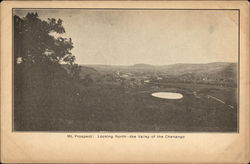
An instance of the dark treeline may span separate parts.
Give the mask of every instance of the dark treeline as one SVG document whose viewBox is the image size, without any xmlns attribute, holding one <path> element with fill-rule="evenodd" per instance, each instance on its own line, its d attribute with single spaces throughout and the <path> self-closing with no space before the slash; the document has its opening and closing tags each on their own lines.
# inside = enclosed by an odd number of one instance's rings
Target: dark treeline
<svg viewBox="0 0 250 164">
<path fill-rule="evenodd" d="M 14 126 L 15 130 L 49 129 L 49 127 L 54 123 L 51 120 L 58 118 L 69 117 L 71 112 L 66 113 L 68 109 L 75 109 L 74 105 L 75 93 L 79 89 L 74 85 L 75 79 L 79 78 L 79 67 L 75 62 L 75 56 L 69 51 L 73 48 L 73 44 L 71 38 L 55 37 L 56 35 L 65 33 L 65 30 L 62 24 L 62 19 L 57 20 L 53 18 L 46 21 L 39 19 L 38 13 L 28 13 L 25 17 L 21 18 L 15 15 L 14 18 L 14 93 Z M 69 71 L 66 71 L 61 65 L 68 65 Z M 60 112 L 60 110 L 64 110 L 64 112 Z"/>
</svg>

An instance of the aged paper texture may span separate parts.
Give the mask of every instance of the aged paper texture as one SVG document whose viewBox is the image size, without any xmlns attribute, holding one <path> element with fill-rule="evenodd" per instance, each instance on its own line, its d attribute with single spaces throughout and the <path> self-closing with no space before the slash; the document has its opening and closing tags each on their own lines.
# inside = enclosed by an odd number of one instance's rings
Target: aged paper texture
<svg viewBox="0 0 250 164">
<path fill-rule="evenodd" d="M 1 162 L 6 163 L 194 163 L 249 163 L 249 31 L 249 3 L 241 1 L 102 1 L 6 1 L 1 3 Z"/>
</svg>

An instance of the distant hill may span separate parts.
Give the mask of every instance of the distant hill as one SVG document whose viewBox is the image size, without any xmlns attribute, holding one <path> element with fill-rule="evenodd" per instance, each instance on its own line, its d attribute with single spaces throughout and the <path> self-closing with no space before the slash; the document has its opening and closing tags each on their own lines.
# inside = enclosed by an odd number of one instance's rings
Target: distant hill
<svg viewBox="0 0 250 164">
<path fill-rule="evenodd" d="M 153 68 L 154 66 L 153 65 L 145 64 L 139 63 L 141 64 L 135 64 L 130 67 L 134 67 L 137 68 L 135 67 L 139 68 L 143 68 L 148 67 Z"/>
<path fill-rule="evenodd" d="M 226 69 L 236 70 L 237 68 L 237 64 L 235 63 L 219 62 L 215 62 L 217 63 L 196 64 L 182 63 L 178 64 L 164 65 L 159 66 L 146 64 L 138 64 L 126 66 L 108 65 L 88 65 L 86 66 L 91 67 L 99 71 L 127 71 L 125 70 L 133 71 L 137 71 L 135 70 L 141 71 L 145 70 L 146 71 L 155 71 L 170 74 L 176 74 L 195 73 L 209 73 L 219 72 Z"/>
<path fill-rule="evenodd" d="M 235 86 L 237 83 L 237 64 L 235 63 L 210 63 L 206 64 L 176 64 L 172 65 L 164 66 L 161 67 L 161 72 L 172 77 L 179 79 L 179 81 L 188 82 L 199 82 L 211 84 L 222 84 L 226 85 Z"/>
<path fill-rule="evenodd" d="M 198 64 L 176 64 L 163 66 L 159 66 L 159 69 L 163 71 L 164 72 L 171 74 L 176 74 L 193 73 L 212 73 L 219 72 L 224 70 L 229 69 L 237 70 L 237 64 L 235 63 L 217 62 L 216 63 Z"/>
<path fill-rule="evenodd" d="M 137 64 L 128 66 L 106 65 L 94 65 L 82 66 L 82 70 L 81 75 L 90 74 L 98 75 L 98 73 L 103 74 L 107 74 L 116 72 L 131 73 L 137 75 L 152 75 L 159 74 L 165 76 L 169 76 L 176 77 L 181 79 L 194 80 L 204 80 L 202 79 L 213 81 L 232 81 L 237 84 L 237 63 L 219 62 L 214 62 L 216 63 L 196 64 L 183 63 L 168 65 L 163 65 L 159 66 L 146 64 Z"/>
</svg>

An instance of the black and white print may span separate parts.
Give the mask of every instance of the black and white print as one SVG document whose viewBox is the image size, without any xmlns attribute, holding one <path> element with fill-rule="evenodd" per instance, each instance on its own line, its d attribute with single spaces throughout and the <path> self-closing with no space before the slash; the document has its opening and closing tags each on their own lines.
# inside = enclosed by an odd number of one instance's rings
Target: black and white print
<svg viewBox="0 0 250 164">
<path fill-rule="evenodd" d="M 239 29 L 239 10 L 224 10 L 148 9 L 64 9 L 13 9 L 13 131 L 59 131 L 98 132 L 102 131 L 111 132 L 238 132 L 238 87 Z"/>
</svg>

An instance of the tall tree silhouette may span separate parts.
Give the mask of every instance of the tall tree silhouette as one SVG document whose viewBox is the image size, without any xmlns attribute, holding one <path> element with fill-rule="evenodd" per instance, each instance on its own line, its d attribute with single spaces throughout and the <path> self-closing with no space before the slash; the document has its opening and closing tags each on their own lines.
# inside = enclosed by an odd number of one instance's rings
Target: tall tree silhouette
<svg viewBox="0 0 250 164">
<path fill-rule="evenodd" d="M 53 18 L 46 21 L 39 19 L 38 14 L 36 13 L 28 13 L 23 19 L 18 16 L 14 15 L 14 44 L 15 64 L 25 63 L 32 64 L 48 64 L 52 63 L 53 64 L 66 63 L 72 65 L 74 64 L 75 58 L 70 51 L 73 47 L 73 44 L 71 38 L 55 37 L 56 35 L 65 33 L 65 30 L 62 24 L 63 21 L 60 19 L 57 20 Z"/>
<path fill-rule="evenodd" d="M 57 20 L 52 18 L 45 21 L 40 19 L 37 13 L 28 13 L 25 17 L 21 18 L 15 14 L 14 19 L 14 125 L 15 129 L 28 130 L 33 128 L 37 129 L 42 128 L 48 129 L 53 126 L 53 119 L 47 119 L 50 118 L 60 118 L 72 114 L 71 110 L 77 109 L 74 103 L 77 98 L 74 91 L 78 89 L 76 85 L 79 74 L 79 67 L 75 62 L 75 56 L 70 52 L 73 47 L 73 44 L 71 39 L 61 37 L 61 34 L 65 33 L 65 30 L 62 24 L 64 22 L 60 19 Z M 31 118 L 39 118 L 38 120 Z"/>
</svg>

